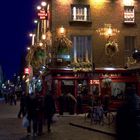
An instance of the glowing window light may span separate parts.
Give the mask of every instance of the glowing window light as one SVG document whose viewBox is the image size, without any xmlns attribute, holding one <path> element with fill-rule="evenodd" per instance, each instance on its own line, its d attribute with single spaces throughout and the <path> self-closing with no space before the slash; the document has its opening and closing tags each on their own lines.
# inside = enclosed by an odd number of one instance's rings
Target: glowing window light
<svg viewBox="0 0 140 140">
<path fill-rule="evenodd" d="M 91 5 L 92 4 L 95 4 L 99 6 L 99 5 L 103 5 L 104 4 L 106 0 L 90 0 Z"/>
<path fill-rule="evenodd" d="M 134 0 L 123 0 L 124 5 L 127 6 L 133 6 L 134 4 Z"/>
<path fill-rule="evenodd" d="M 72 3 L 72 0 L 57 0 L 60 5 L 68 5 Z"/>
<path fill-rule="evenodd" d="M 106 1 L 104 0 L 94 0 L 94 2 L 100 4 Z"/>
</svg>

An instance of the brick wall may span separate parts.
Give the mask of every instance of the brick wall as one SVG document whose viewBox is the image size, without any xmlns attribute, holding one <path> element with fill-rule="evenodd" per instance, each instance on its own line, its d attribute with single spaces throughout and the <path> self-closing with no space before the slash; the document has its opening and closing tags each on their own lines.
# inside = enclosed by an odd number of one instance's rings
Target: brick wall
<svg viewBox="0 0 140 140">
<path fill-rule="evenodd" d="M 98 28 L 103 27 L 105 23 L 108 24 L 108 23 L 112 24 L 113 27 L 119 29 L 120 33 L 117 35 L 115 39 L 116 39 L 119 45 L 119 51 L 112 59 L 112 64 L 117 67 L 124 67 L 125 63 L 124 52 L 124 36 L 133 35 L 133 36 L 137 36 L 136 47 L 140 48 L 140 27 L 139 29 L 140 23 L 140 2 L 135 2 L 136 25 L 130 25 L 128 26 L 123 24 L 123 5 L 122 0 L 113 1 L 111 0 L 106 0 L 102 5 L 98 5 L 96 2 L 92 2 L 95 0 L 52 0 L 52 29 L 53 34 L 55 34 L 57 28 L 61 27 L 63 25 L 67 31 L 67 36 L 70 37 L 70 35 L 92 35 L 93 56 L 93 60 L 95 63 L 96 67 L 101 67 L 108 66 L 108 59 L 106 55 L 105 56 L 104 48 L 106 41 L 106 40 L 103 36 L 99 36 L 99 35 L 96 31 Z M 77 3 L 90 4 L 90 11 L 92 24 L 82 25 L 84 24 L 72 25 L 69 23 L 70 19 L 70 14 L 71 4 L 75 4 Z"/>
</svg>

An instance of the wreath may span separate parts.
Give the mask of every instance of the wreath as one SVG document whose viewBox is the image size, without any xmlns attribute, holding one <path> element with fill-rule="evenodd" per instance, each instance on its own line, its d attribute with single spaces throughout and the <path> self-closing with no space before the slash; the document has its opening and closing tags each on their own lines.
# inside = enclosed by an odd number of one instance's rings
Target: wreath
<svg viewBox="0 0 140 140">
<path fill-rule="evenodd" d="M 113 42 L 109 41 L 105 46 L 105 54 L 111 57 L 115 55 L 119 50 L 118 48 L 118 44 L 116 42 L 112 41 Z"/>
</svg>

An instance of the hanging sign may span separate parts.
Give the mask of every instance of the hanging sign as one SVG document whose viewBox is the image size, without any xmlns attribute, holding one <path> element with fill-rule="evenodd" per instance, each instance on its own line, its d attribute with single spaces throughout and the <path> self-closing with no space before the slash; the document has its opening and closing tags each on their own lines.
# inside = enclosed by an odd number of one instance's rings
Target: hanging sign
<svg viewBox="0 0 140 140">
<path fill-rule="evenodd" d="M 45 20 L 47 16 L 47 14 L 45 10 L 43 9 L 44 10 L 41 9 L 38 14 L 38 15 L 41 20 Z"/>
</svg>

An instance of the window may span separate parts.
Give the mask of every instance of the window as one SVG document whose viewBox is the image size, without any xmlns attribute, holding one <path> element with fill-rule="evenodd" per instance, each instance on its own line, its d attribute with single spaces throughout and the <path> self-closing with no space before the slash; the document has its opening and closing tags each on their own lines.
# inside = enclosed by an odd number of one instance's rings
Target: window
<svg viewBox="0 0 140 140">
<path fill-rule="evenodd" d="M 125 41 L 124 39 L 125 43 L 125 55 L 127 56 L 131 56 L 132 54 L 133 49 L 134 50 L 136 43 L 136 36 L 125 36 Z"/>
<path fill-rule="evenodd" d="M 135 23 L 135 19 L 134 6 L 124 6 L 124 23 Z"/>
<path fill-rule="evenodd" d="M 72 21 L 88 21 L 89 19 L 89 5 L 71 5 L 71 13 L 72 13 L 71 17 Z"/>
<path fill-rule="evenodd" d="M 75 61 L 82 62 L 86 61 L 93 62 L 91 61 L 92 59 L 91 60 L 92 53 L 91 38 L 91 36 L 72 36 L 72 45 L 73 43 L 72 51 L 72 55 L 71 55 L 74 61 L 75 58 L 77 60 Z"/>
</svg>

